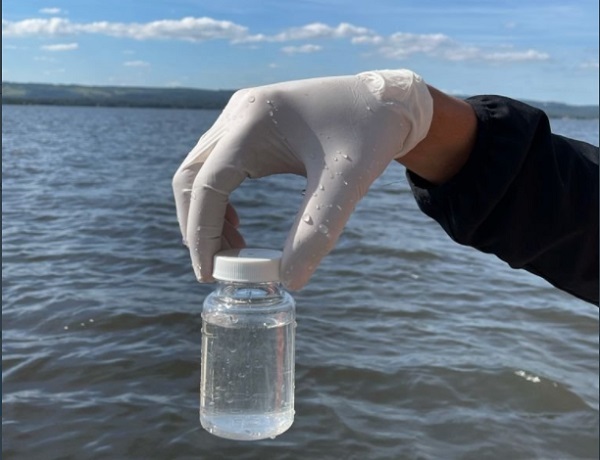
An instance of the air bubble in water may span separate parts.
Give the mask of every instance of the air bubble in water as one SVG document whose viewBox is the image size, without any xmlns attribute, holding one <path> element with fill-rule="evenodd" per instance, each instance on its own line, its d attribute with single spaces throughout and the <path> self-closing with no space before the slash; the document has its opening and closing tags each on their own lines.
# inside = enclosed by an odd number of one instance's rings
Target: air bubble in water
<svg viewBox="0 0 600 460">
<path fill-rule="evenodd" d="M 327 226 L 323 224 L 320 224 L 318 227 L 318 231 L 323 234 L 326 235 L 329 233 L 329 230 Z"/>
</svg>

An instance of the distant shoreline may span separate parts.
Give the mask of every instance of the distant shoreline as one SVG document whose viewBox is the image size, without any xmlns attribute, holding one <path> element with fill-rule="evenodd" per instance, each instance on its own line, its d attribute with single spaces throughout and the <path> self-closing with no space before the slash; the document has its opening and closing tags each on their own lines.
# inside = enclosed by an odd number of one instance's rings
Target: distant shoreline
<svg viewBox="0 0 600 460">
<path fill-rule="evenodd" d="M 190 109 L 210 109 L 219 110 L 223 109 L 235 90 L 212 90 L 185 88 L 164 88 L 104 86 L 66 85 L 2 82 L 2 105 L 47 105 L 70 106 L 106 107 L 155 108 Z M 599 119 L 599 105 L 576 106 L 562 103 L 521 100 L 528 104 L 541 109 L 551 118 Z"/>
</svg>

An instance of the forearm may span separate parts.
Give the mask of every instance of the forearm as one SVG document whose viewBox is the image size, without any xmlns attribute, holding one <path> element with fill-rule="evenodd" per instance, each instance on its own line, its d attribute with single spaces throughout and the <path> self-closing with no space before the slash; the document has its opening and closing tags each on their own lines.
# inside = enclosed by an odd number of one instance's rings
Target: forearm
<svg viewBox="0 0 600 460">
<path fill-rule="evenodd" d="M 429 90 L 433 99 L 434 112 L 430 128 L 426 138 L 407 154 L 397 160 L 409 170 L 433 184 L 440 184 L 450 179 L 461 169 L 468 159 L 476 139 L 477 127 L 477 119 L 471 106 L 464 101 L 450 96 L 430 86 Z"/>
<path fill-rule="evenodd" d="M 444 148 L 443 129 L 440 138 L 434 122 L 427 138 L 413 150 L 410 162 L 403 162 L 407 167 L 409 180 L 418 204 L 423 211 L 436 220 L 455 241 L 496 255 L 514 268 L 523 268 L 544 278 L 556 286 L 592 303 L 598 304 L 598 147 L 552 134 L 548 119 L 542 111 L 516 101 L 496 96 L 481 96 L 467 101 L 475 120 L 475 134 L 470 129 L 470 115 L 456 103 L 450 102 L 441 113 L 434 115 L 443 127 L 452 131 L 447 116 L 454 111 L 457 126 L 448 136 L 448 147 Z M 442 97 L 433 97 L 440 102 L 435 110 L 448 102 Z M 424 165 L 429 160 L 434 166 Z M 416 158 L 419 152 L 424 158 Z"/>
</svg>

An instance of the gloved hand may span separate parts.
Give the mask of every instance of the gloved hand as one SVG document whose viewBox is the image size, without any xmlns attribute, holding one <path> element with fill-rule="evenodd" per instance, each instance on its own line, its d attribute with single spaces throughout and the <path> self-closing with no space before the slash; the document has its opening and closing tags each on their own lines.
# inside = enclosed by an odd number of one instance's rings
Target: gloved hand
<svg viewBox="0 0 600 460">
<path fill-rule="evenodd" d="M 419 76 L 408 70 L 387 70 L 362 73 L 354 76 L 333 77 L 294 81 L 237 91 L 213 126 L 203 135 L 176 172 L 173 183 L 178 219 L 184 240 L 189 248 L 195 273 L 200 281 L 212 281 L 213 257 L 221 248 L 244 246 L 244 241 L 237 229 L 238 221 L 236 213 L 228 201 L 229 194 L 246 178 L 258 178 L 279 173 L 294 173 L 307 177 L 305 197 L 286 240 L 281 267 L 282 280 L 289 289 L 299 289 L 306 283 L 322 259 L 334 246 L 357 203 L 366 193 L 373 182 L 393 160 L 406 154 L 427 135 L 433 115 L 433 101 L 426 84 Z"/>
</svg>

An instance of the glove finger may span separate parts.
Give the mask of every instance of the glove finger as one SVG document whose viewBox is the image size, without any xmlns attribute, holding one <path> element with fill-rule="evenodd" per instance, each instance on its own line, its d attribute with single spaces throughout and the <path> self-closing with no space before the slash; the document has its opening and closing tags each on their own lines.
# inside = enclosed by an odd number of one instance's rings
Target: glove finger
<svg viewBox="0 0 600 460">
<path fill-rule="evenodd" d="M 350 183 L 342 171 L 339 175 L 328 170 L 323 170 L 316 174 L 309 173 L 307 182 L 306 195 L 287 238 L 283 252 L 281 272 L 283 282 L 290 290 L 297 290 L 304 286 L 318 266 L 324 256 L 332 250 L 363 193 L 362 185 Z"/>
<path fill-rule="evenodd" d="M 239 149 L 240 143 L 224 138 L 214 148 L 211 155 L 207 158 L 194 180 L 191 191 L 189 209 L 187 217 L 186 235 L 193 267 L 197 278 L 201 281 L 212 281 L 213 255 L 221 249 L 221 239 L 228 206 L 230 193 L 240 185 L 248 174 L 238 166 Z"/>
<path fill-rule="evenodd" d="M 213 127 L 202 136 L 196 145 L 188 154 L 174 175 L 172 181 L 172 185 L 176 207 L 177 217 L 184 244 L 187 245 L 186 233 L 192 187 L 198 172 L 225 132 L 221 124 L 217 122 Z"/>
</svg>

